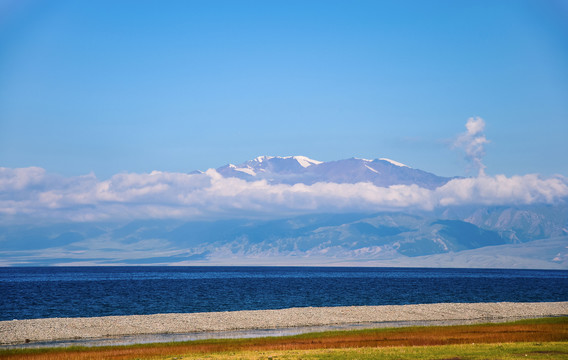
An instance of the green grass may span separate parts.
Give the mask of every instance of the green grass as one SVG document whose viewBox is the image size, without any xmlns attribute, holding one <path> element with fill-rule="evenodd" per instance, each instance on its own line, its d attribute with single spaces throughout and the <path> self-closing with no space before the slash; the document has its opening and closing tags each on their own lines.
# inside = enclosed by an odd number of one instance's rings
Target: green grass
<svg viewBox="0 0 568 360">
<path fill-rule="evenodd" d="M 225 360 L 233 360 L 237 359 L 248 360 L 266 359 L 279 360 L 293 360 L 300 359 L 304 360 L 317 359 L 341 360 L 345 359 L 360 360 L 483 360 L 493 359 L 506 360 L 530 359 L 534 360 L 549 359 L 568 359 L 568 343 L 562 342 L 555 342 L 551 343 L 521 343 L 487 344 L 432 346 L 404 347 L 374 348 L 329 349 L 307 350 L 269 351 L 250 351 L 189 355 L 160 358 L 147 358 L 150 359 L 171 360 L 175 359 L 180 360 L 214 359 Z"/>
</svg>

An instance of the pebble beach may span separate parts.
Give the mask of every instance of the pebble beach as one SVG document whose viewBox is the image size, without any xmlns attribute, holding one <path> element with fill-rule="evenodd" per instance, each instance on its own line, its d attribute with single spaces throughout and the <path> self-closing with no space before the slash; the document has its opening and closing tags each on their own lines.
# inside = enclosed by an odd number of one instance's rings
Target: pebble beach
<svg viewBox="0 0 568 360">
<path fill-rule="evenodd" d="M 58 318 L 0 321 L 0 344 L 4 345 L 72 339 L 87 339 L 131 335 L 154 334 L 167 334 L 258 329 L 268 329 L 353 324 L 424 321 L 505 321 L 513 319 L 568 315 L 568 302 L 513 303 L 509 302 L 499 303 L 452 303 L 409 305 L 293 308 L 276 310 L 266 310 L 196 313 L 182 313 L 74 318 Z"/>
</svg>

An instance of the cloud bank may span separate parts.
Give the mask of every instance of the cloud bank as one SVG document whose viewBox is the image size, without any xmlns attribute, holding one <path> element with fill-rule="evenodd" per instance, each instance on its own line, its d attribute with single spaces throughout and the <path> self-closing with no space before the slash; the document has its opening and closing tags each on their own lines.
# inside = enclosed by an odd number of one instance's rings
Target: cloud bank
<svg viewBox="0 0 568 360">
<path fill-rule="evenodd" d="M 442 207 L 466 205 L 514 205 L 559 202 L 568 197 L 568 179 L 561 177 L 543 178 L 535 174 L 507 177 L 502 175 L 455 179 L 436 189 L 430 190 L 414 185 L 396 185 L 388 187 L 379 187 L 369 183 L 344 184 L 320 182 L 312 185 L 298 184 L 268 184 L 265 180 L 250 182 L 235 178 L 225 178 L 212 169 L 200 174 L 191 174 L 162 172 L 117 174 L 107 180 L 98 180 L 94 174 L 74 177 L 64 177 L 47 173 L 43 168 L 32 167 L 28 168 L 0 168 L 0 218 L 7 223 L 43 220 L 48 221 L 98 221 L 144 219 L 212 219 L 238 217 L 276 217 L 319 212 L 368 212 L 408 210 L 412 209 L 431 210 Z"/>
</svg>

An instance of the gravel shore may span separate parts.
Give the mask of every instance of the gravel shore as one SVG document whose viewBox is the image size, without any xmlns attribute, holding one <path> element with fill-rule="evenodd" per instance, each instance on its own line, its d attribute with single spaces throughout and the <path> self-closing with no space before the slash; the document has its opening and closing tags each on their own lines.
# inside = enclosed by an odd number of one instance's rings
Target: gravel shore
<svg viewBox="0 0 568 360">
<path fill-rule="evenodd" d="M 95 338 L 144 334 L 164 334 L 255 329 L 272 329 L 296 327 L 411 321 L 470 320 L 504 321 L 514 318 L 525 318 L 568 315 L 568 302 L 550 302 L 546 303 L 453 303 L 410 305 L 364 306 L 340 307 L 292 308 L 288 309 L 202 313 L 117 316 L 82 318 L 59 318 L 24 320 L 0 321 L 0 344 L 15 344 L 29 342 Z"/>
</svg>

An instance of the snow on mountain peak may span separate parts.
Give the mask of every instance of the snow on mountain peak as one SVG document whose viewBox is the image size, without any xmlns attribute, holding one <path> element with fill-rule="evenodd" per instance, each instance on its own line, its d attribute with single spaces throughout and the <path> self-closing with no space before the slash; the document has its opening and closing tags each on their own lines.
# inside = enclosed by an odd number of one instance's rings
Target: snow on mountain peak
<svg viewBox="0 0 568 360">
<path fill-rule="evenodd" d="M 380 173 L 376 170 L 367 165 L 365 165 L 366 168 L 371 171 L 378 174 Z"/>
<path fill-rule="evenodd" d="M 285 157 L 277 156 L 259 156 L 252 160 L 258 163 L 261 163 L 268 160 L 275 159 L 293 159 L 297 161 L 302 167 L 306 168 L 312 165 L 316 164 L 320 164 L 323 162 L 315 160 L 314 160 L 304 156 L 283 156 Z"/>
<path fill-rule="evenodd" d="M 245 167 L 247 168 L 235 168 L 234 170 L 242 172 L 248 174 L 252 176 L 256 176 L 256 172 L 251 168 L 249 167 Z"/>
<path fill-rule="evenodd" d="M 299 165 L 305 168 L 310 167 L 308 166 L 321 164 L 324 162 L 312 159 L 305 156 L 258 156 L 252 161 L 259 164 L 272 159 L 293 159 L 297 161 Z M 405 167 L 410 168 L 410 167 L 402 163 L 386 158 L 381 158 L 377 160 L 379 160 L 388 162 L 396 166 L 401 167 Z M 359 160 L 366 162 L 373 162 L 373 160 L 361 158 L 353 158 Z"/>
<path fill-rule="evenodd" d="M 305 168 L 315 164 L 315 165 L 323 163 L 320 161 L 314 160 L 304 156 L 292 156 L 291 158 L 295 159 L 301 166 Z"/>
<path fill-rule="evenodd" d="M 238 167 L 233 164 L 229 164 L 228 167 L 233 170 L 241 172 L 254 176 L 256 176 L 256 172 L 249 166 L 242 168 L 244 167 Z"/>
<path fill-rule="evenodd" d="M 394 165 L 401 167 L 405 167 L 410 168 L 410 167 L 406 165 L 396 161 L 386 158 L 381 158 L 378 160 L 386 161 Z"/>
<path fill-rule="evenodd" d="M 253 161 L 255 161 L 259 163 L 263 163 L 261 162 L 275 158 L 274 156 L 260 156 L 256 157 Z"/>
</svg>

